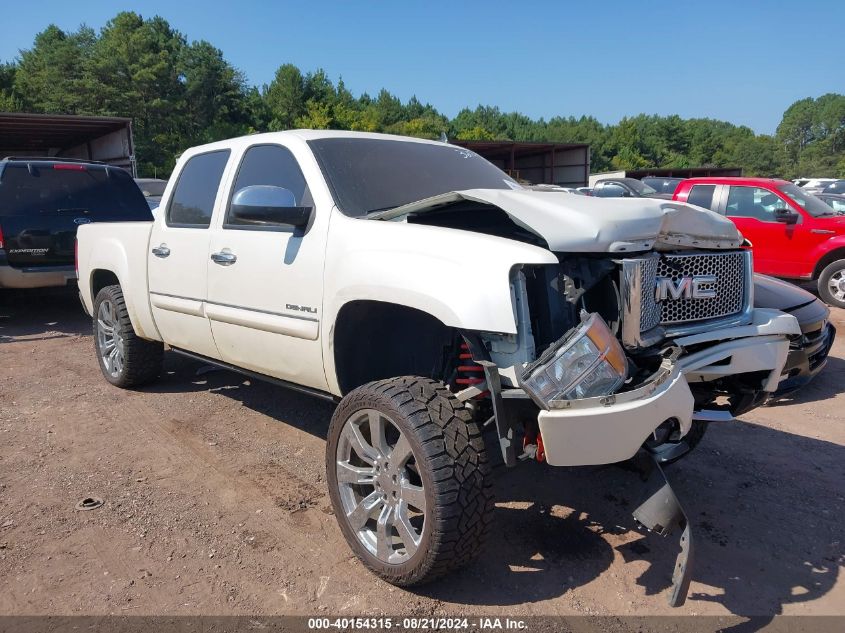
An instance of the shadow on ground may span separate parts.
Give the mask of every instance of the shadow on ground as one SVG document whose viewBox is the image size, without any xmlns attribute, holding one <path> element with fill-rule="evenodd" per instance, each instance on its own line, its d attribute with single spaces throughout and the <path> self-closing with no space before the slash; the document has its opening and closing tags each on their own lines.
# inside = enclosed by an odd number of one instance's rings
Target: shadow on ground
<svg viewBox="0 0 845 633">
<path fill-rule="evenodd" d="M 36 341 L 91 333 L 91 320 L 83 311 L 77 290 L 73 288 L 62 288 L 58 289 L 20 290 L 0 290 L 0 344 L 23 338 L 32 341 Z"/>
</svg>

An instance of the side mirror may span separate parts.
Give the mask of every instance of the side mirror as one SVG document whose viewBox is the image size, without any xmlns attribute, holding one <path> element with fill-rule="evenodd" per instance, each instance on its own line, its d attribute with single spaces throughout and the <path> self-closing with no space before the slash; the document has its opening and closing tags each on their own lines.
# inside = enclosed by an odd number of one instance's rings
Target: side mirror
<svg viewBox="0 0 845 633">
<path fill-rule="evenodd" d="M 265 185 L 254 185 L 238 190 L 231 201 L 231 218 L 241 224 L 263 227 L 289 226 L 296 228 L 305 227 L 309 223 L 313 209 L 309 207 L 297 206 L 294 194 L 290 190 L 280 187 Z"/>
<path fill-rule="evenodd" d="M 790 209 L 784 208 L 779 208 L 774 210 L 774 221 L 781 222 L 787 224 L 795 224 L 798 222 L 799 216 L 796 212 Z"/>
</svg>

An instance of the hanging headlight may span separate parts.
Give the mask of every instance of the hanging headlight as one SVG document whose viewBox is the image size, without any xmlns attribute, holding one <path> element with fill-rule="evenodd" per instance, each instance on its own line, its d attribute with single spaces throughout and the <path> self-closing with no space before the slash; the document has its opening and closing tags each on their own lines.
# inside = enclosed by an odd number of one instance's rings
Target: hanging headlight
<svg viewBox="0 0 845 633">
<path fill-rule="evenodd" d="M 544 352 L 539 359 L 527 367 L 522 376 L 521 386 L 542 409 L 549 409 L 549 401 L 578 399 L 611 394 L 623 384 L 627 376 L 627 360 L 622 347 L 599 314 L 593 313 L 583 319 L 580 325 Z"/>
</svg>

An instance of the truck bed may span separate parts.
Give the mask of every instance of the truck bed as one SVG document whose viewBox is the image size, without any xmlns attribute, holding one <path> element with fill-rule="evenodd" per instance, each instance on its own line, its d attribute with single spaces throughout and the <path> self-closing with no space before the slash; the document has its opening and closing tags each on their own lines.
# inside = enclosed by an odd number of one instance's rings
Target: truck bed
<svg viewBox="0 0 845 633">
<path fill-rule="evenodd" d="M 81 226 L 77 234 L 77 264 L 81 300 L 87 312 L 92 315 L 96 293 L 101 287 L 114 283 L 112 274 L 116 276 L 123 289 L 128 313 L 137 334 L 146 339 L 161 340 L 153 318 L 149 302 L 149 293 L 147 273 L 147 257 L 153 222 L 122 222 L 94 223 Z"/>
</svg>

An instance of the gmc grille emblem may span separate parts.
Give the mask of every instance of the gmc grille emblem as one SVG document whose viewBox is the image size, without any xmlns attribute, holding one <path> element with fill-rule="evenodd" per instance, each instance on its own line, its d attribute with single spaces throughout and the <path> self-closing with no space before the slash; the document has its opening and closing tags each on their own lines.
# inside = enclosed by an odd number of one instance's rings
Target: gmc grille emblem
<svg viewBox="0 0 845 633">
<path fill-rule="evenodd" d="M 714 275 L 681 276 L 676 281 L 669 277 L 658 277 L 656 281 L 656 292 L 655 297 L 657 301 L 691 299 L 716 299 L 715 285 L 718 278 Z"/>
</svg>

